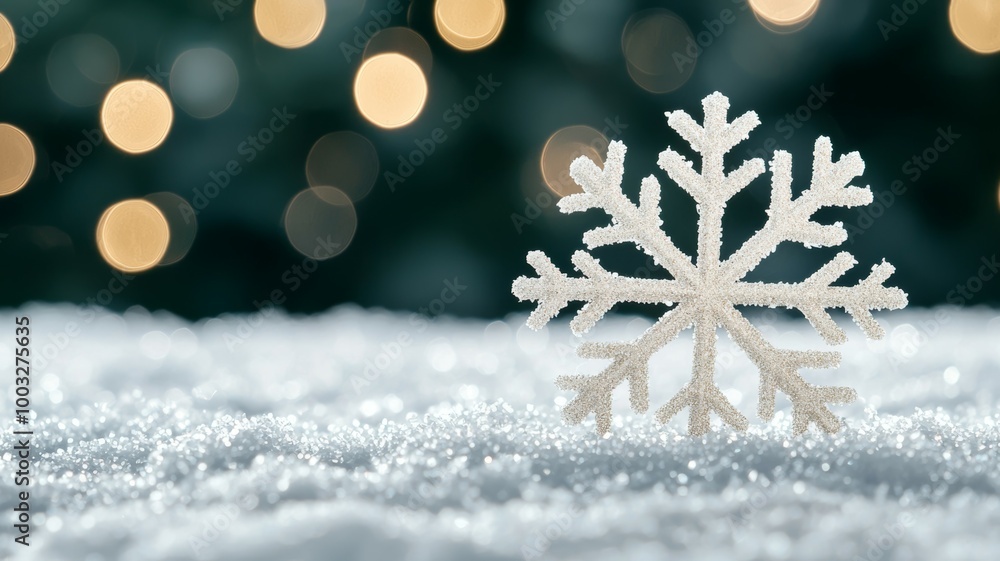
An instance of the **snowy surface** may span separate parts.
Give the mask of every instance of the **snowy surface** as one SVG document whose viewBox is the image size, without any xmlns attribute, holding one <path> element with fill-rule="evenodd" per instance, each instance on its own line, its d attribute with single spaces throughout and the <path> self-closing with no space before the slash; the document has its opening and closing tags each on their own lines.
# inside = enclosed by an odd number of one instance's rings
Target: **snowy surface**
<svg viewBox="0 0 1000 561">
<path fill-rule="evenodd" d="M 572 348 L 580 343 L 561 320 L 537 334 L 523 327 L 524 315 L 488 322 L 341 308 L 313 317 L 222 318 L 194 324 L 134 307 L 122 316 L 64 306 L 26 306 L 33 328 L 34 468 L 31 547 L 13 545 L 12 435 L 5 429 L 0 500 L 8 521 L 1 525 L 0 557 L 53 561 L 205 559 L 253 561 L 544 559 L 740 560 L 745 559 L 999 559 L 1000 555 L 1000 312 L 983 309 L 892 312 L 879 318 L 890 334 L 886 341 L 870 343 L 851 325 L 840 369 L 805 372 L 810 381 L 856 387 L 860 402 L 833 408 L 847 426 L 833 437 L 814 429 L 792 438 L 788 403 L 779 396 L 777 420 L 766 424 L 755 417 L 757 370 L 722 335 L 718 384 L 752 423 L 743 435 L 713 421 L 713 432 L 704 437 L 686 437 L 686 412 L 664 427 L 647 415 L 629 414 L 624 392 L 617 392 L 611 437 L 596 437 L 592 417 L 581 426 L 565 426 L 558 411 L 572 395 L 553 386 L 557 374 L 598 372 L 604 363 L 577 359 Z M 692 344 L 688 333 L 651 361 L 651 402 L 661 402 L 684 384 L 690 372 Z M 771 341 L 797 348 L 824 348 L 805 322 L 771 315 L 755 318 Z M 647 318 L 610 317 L 590 339 L 635 337 L 651 324 Z M 13 310 L 0 313 L 10 336 L 0 342 L 0 361 L 13 366 Z M 13 418 L 11 379 L 0 414 Z"/>
</svg>

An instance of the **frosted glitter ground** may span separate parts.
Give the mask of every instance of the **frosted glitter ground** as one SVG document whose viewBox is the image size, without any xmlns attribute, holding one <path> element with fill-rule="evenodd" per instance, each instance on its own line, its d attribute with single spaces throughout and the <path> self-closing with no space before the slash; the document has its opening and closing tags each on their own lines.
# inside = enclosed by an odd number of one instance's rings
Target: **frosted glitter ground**
<svg viewBox="0 0 1000 561">
<path fill-rule="evenodd" d="M 860 394 L 858 403 L 833 408 L 848 424 L 834 437 L 813 429 L 801 438 L 792 438 L 788 403 L 779 398 L 775 423 L 752 422 L 745 435 L 717 425 L 708 437 L 684 437 L 684 414 L 665 427 L 646 417 L 627 415 L 627 397 L 617 392 L 611 438 L 595 437 L 592 417 L 581 426 L 565 426 L 558 410 L 571 395 L 553 387 L 558 373 L 596 373 L 603 364 L 575 358 L 570 330 L 558 321 L 539 334 L 522 327 L 524 315 L 502 323 L 437 319 L 424 329 L 408 315 L 344 308 L 313 318 L 271 317 L 231 353 L 222 335 L 236 333 L 239 317 L 194 324 L 133 308 L 122 317 L 104 313 L 88 324 L 74 307 L 30 307 L 35 355 L 70 321 L 83 325 L 81 334 L 33 377 L 35 446 L 31 548 L 14 547 L 11 524 L 2 524 L 0 553 L 27 560 L 128 561 L 180 559 L 299 560 L 640 559 L 1000 559 L 1000 413 L 1000 312 L 987 310 L 901 311 L 880 317 L 890 334 L 885 342 L 870 343 L 841 317 L 851 338 L 837 371 L 804 371 L 810 381 L 851 386 Z M 718 384 L 743 413 L 753 417 L 758 373 L 723 335 Z M 692 346 L 689 333 L 651 359 L 652 397 L 663 399 L 679 389 L 690 371 Z M 764 316 L 765 334 L 792 348 L 822 348 L 806 323 Z M 613 317 L 591 339 L 634 337 L 651 323 L 645 318 Z M 15 488 L 8 472 L 0 481 L 0 502 L 9 522 Z M 0 361 L 13 366 L 13 328 L 0 344 Z M 391 360 L 380 347 L 401 337 L 409 343 Z M 9 473 L 13 440 L 7 428 L 1 443 Z M 365 360 L 376 360 L 383 368 L 364 379 Z M 13 418 L 10 394 L 0 407 L 4 420 Z M 0 313 L 0 325 L 13 326 L 13 312 Z"/>
</svg>

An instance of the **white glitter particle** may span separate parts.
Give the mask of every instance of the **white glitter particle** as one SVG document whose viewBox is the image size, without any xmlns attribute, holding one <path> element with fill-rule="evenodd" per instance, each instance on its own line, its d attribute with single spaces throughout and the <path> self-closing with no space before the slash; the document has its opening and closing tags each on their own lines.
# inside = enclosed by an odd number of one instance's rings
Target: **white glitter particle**
<svg viewBox="0 0 1000 561">
<path fill-rule="evenodd" d="M 672 280 L 633 278 L 606 271 L 590 253 L 578 250 L 571 258 L 581 277 L 570 277 L 560 271 L 542 251 L 531 251 L 526 258 L 539 277 L 519 277 L 511 287 L 515 297 L 538 302 L 526 325 L 539 330 L 572 301 L 586 302 L 569 325 L 576 336 L 589 331 L 616 303 L 629 302 L 674 306 L 632 343 L 584 343 L 577 348 L 581 358 L 611 360 L 611 364 L 596 376 L 568 375 L 557 377 L 556 386 L 578 394 L 562 411 L 567 422 L 578 424 L 593 412 L 598 434 L 607 434 L 612 426 L 612 391 L 627 380 L 632 409 L 641 413 L 648 409 L 648 363 L 651 356 L 691 326 L 694 330 L 694 366 L 691 381 L 655 413 L 662 423 L 689 407 L 688 431 L 692 436 L 708 433 L 712 411 L 737 430 L 746 430 L 748 421 L 714 383 L 718 326 L 724 328 L 760 371 L 759 416 L 766 420 L 773 419 L 776 391 L 787 394 L 793 405 L 793 431 L 801 434 L 812 423 L 833 434 L 842 426 L 826 404 L 852 402 L 857 396 L 851 388 L 813 385 L 802 379 L 799 369 L 838 367 L 842 356 L 836 352 L 786 350 L 772 346 L 735 306 L 786 307 L 800 311 L 829 345 L 846 343 L 846 335 L 826 310 L 842 307 L 869 338 L 880 339 L 885 333 L 869 311 L 905 307 L 907 295 L 899 289 L 882 286 L 895 269 L 884 261 L 854 287 L 832 285 L 857 263 L 850 253 L 842 252 L 807 279 L 796 284 L 747 282 L 741 280 L 785 240 L 812 247 L 840 246 L 848 237 L 842 224 L 820 225 L 811 216 L 824 207 L 858 207 L 872 202 L 871 189 L 848 185 L 865 167 L 856 151 L 834 161 L 831 140 L 822 136 L 815 142 L 811 186 L 793 199 L 791 154 L 778 149 L 770 162 L 772 197 L 767 223 L 727 259 L 721 257 L 722 219 L 727 201 L 765 171 L 764 161 L 753 158 L 726 175 L 722 158 L 760 123 L 756 113 L 749 112 L 728 123 L 729 99 L 717 92 L 703 99 L 705 119 L 701 126 L 683 111 L 667 112 L 668 124 L 703 157 L 700 174 L 684 156 L 668 148 L 659 155 L 659 166 L 696 201 L 699 214 L 697 264 L 661 230 L 660 183 L 651 175 L 642 180 L 638 207 L 625 196 L 621 188 L 626 148 L 620 141 L 611 142 L 603 170 L 585 156 L 573 161 L 569 173 L 584 191 L 562 198 L 557 205 L 565 214 L 599 208 L 611 215 L 611 225 L 587 231 L 582 238 L 589 249 L 615 244 L 634 244 L 670 272 Z"/>
</svg>

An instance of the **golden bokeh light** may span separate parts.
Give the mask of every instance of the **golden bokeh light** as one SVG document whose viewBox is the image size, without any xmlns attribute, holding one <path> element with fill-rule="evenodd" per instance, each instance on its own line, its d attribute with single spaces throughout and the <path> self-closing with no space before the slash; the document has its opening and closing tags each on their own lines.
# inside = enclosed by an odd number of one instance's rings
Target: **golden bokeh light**
<svg viewBox="0 0 1000 561">
<path fill-rule="evenodd" d="M 106 210 L 99 221 L 96 233 L 97 246 L 102 256 L 109 265 L 124 272 L 134 273 L 151 269 L 160 263 L 166 254 L 170 238 L 169 224 L 161 211 L 153 204 L 145 200 L 133 199 L 117 203 Z"/>
<path fill-rule="evenodd" d="M 958 40 L 972 51 L 983 54 L 990 54 L 1000 51 L 1000 3 L 995 0 L 951 0 L 949 11 L 949 19 L 952 31 Z"/>
<path fill-rule="evenodd" d="M 377 178 L 379 170 L 378 155 L 374 146 L 367 138 L 351 131 L 339 131 L 323 136 L 314 144 L 308 155 L 306 163 L 306 173 L 309 185 L 313 187 L 332 186 L 344 192 L 351 200 L 356 202 L 364 198 L 371 190 Z"/>
<path fill-rule="evenodd" d="M 447 43 L 460 50 L 470 51 L 484 48 L 496 40 L 505 24 L 506 8 L 503 0 L 436 0 L 434 11 L 435 24 L 439 34 Z"/>
<path fill-rule="evenodd" d="M 749 0 L 748 4 L 760 23 L 770 30 L 781 33 L 786 33 L 800 30 L 810 22 L 819 8 L 820 0 Z"/>
<path fill-rule="evenodd" d="M 622 47 L 629 75 L 637 85 L 652 93 L 660 94 L 674 91 L 686 83 L 694 72 L 697 56 L 692 57 L 684 56 L 695 39 L 686 23 L 674 13 L 663 9 L 652 9 L 635 14 L 627 23 L 622 34 Z"/>
<path fill-rule="evenodd" d="M 570 163 L 584 155 L 603 168 L 609 142 L 608 138 L 600 132 L 588 126 L 577 125 L 560 129 L 548 139 L 543 148 L 540 161 L 541 172 L 544 182 L 559 197 L 582 192 L 582 188 L 572 179 L 569 173 Z"/>
<path fill-rule="evenodd" d="M 406 56 L 396 53 L 387 53 L 374 56 L 365 61 L 358 70 L 354 85 L 354 96 L 358 109 L 365 118 L 377 126 L 389 129 L 398 128 L 411 123 L 418 117 L 424 106 L 427 98 L 428 87 L 425 75 L 418 64 Z"/>
<path fill-rule="evenodd" d="M 3 14 L 0 14 L 0 72 L 2 72 L 9 64 L 13 56 L 16 46 L 16 36 L 13 27 Z"/>
<path fill-rule="evenodd" d="M 34 148 L 28 136 L 18 128 L 5 123 L 0 123 L 0 196 L 12 194 L 25 186 L 30 178 L 35 167 L 36 159 Z"/>
<path fill-rule="evenodd" d="M 254 7 L 254 17 L 257 30 L 264 39 L 273 44 L 288 49 L 302 48 L 316 40 L 323 28 L 327 14 L 325 0 L 256 0 Z"/>
<path fill-rule="evenodd" d="M 348 247 L 353 239 L 357 225 L 357 216 L 350 198 L 341 190 L 328 186 L 318 186 L 309 188 L 297 194 L 291 201 L 285 211 L 284 224 L 287 237 L 292 246 L 303 255 L 316 260 L 325 260 L 340 254 Z"/>
<path fill-rule="evenodd" d="M 375 33 L 368 42 L 362 56 L 364 60 L 380 54 L 389 53 L 400 53 L 418 64 L 426 76 L 430 75 L 433 65 L 433 56 L 429 45 L 421 35 L 406 27 L 390 27 Z"/>
<path fill-rule="evenodd" d="M 178 262 L 184 258 L 190 250 L 195 240 L 198 228 L 197 223 L 196 213 L 192 205 L 180 196 L 170 192 L 157 192 L 142 198 L 157 207 L 167 221 L 170 234 L 167 248 L 163 257 L 159 262 L 160 266 L 170 265 Z"/>
<path fill-rule="evenodd" d="M 173 108 L 165 91 L 153 83 L 143 80 L 133 80 L 120 83 L 112 88 L 105 97 L 101 113 L 102 127 L 109 141 L 118 148 L 129 153 L 144 153 L 155 149 L 166 139 L 173 122 Z"/>
</svg>

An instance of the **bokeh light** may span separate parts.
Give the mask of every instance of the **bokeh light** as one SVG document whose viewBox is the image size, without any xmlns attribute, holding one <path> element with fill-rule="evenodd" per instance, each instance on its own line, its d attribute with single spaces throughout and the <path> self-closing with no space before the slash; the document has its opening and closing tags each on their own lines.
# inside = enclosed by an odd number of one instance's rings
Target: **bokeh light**
<svg viewBox="0 0 1000 561">
<path fill-rule="evenodd" d="M 294 248 L 307 257 L 318 260 L 325 260 L 340 254 L 348 247 L 353 239 L 357 226 L 357 216 L 350 198 L 341 190 L 329 186 L 309 187 L 297 194 L 287 206 L 284 216 L 285 231 L 289 241 Z"/>
<path fill-rule="evenodd" d="M 580 156 L 586 156 L 602 168 L 610 140 L 600 132 L 588 126 L 577 125 L 560 129 L 549 138 L 543 147 L 540 162 L 542 176 L 545 183 L 553 192 L 560 196 L 583 192 L 581 188 L 571 177 L 569 173 L 570 164 Z"/>
<path fill-rule="evenodd" d="M 102 127 L 109 141 L 115 146 L 128 153 L 142 153 L 150 151 L 161 145 L 169 133 L 173 120 L 173 111 L 170 100 L 164 90 L 151 82 L 143 80 L 131 80 L 119 84 L 110 90 L 105 98 L 101 113 Z"/>
<path fill-rule="evenodd" d="M 378 155 L 374 146 L 368 139 L 361 135 L 350 131 L 339 131 L 322 136 L 313 146 L 308 155 L 306 163 L 306 174 L 310 187 L 333 186 L 347 194 L 351 200 L 356 202 L 364 198 L 371 190 L 377 178 L 379 170 Z"/>
<path fill-rule="evenodd" d="M 365 61 L 358 70 L 354 85 L 354 96 L 358 109 L 365 118 L 377 126 L 389 129 L 402 127 L 412 122 L 418 117 L 426 102 L 428 91 L 427 81 L 419 65 L 407 57 L 397 53 L 388 53 L 375 56 Z"/>
<path fill-rule="evenodd" d="M 163 257 L 159 262 L 160 266 L 170 265 L 178 262 L 184 258 L 190 250 L 196 238 L 198 227 L 197 219 L 195 210 L 191 204 L 180 196 L 170 192 L 158 192 L 143 197 L 143 199 L 155 205 L 161 212 L 167 222 L 170 234 L 167 248 Z"/>
<path fill-rule="evenodd" d="M 12 194 L 25 186 L 33 173 L 36 160 L 34 148 L 28 136 L 18 128 L 5 123 L 0 123 L 0 196 Z"/>
<path fill-rule="evenodd" d="M 110 86 L 118 80 L 120 68 L 120 60 L 119 53 L 112 44 L 102 37 L 91 34 L 81 34 L 62 39 L 53 46 L 46 61 L 46 74 L 48 82 L 55 95 L 65 102 L 78 107 L 88 107 L 98 104 Z"/>
<path fill-rule="evenodd" d="M 431 50 L 427 42 L 421 35 L 406 27 L 390 27 L 375 33 L 368 42 L 362 55 L 365 60 L 377 55 L 387 53 L 400 53 L 418 64 L 426 76 L 430 75 L 433 65 L 433 58 Z"/>
<path fill-rule="evenodd" d="M 9 64 L 13 56 L 16 46 L 16 36 L 13 27 L 3 14 L 0 14 L 0 72 L 2 72 Z"/>
<path fill-rule="evenodd" d="M 214 117 L 226 111 L 233 104 L 239 85 L 239 75 L 235 64 L 228 54 L 216 48 L 197 48 L 186 51 L 177 57 L 170 72 L 169 84 L 172 98 L 183 111 L 196 118 L 205 119 Z"/>
<path fill-rule="evenodd" d="M 748 4 L 760 23 L 770 30 L 781 33 L 786 33 L 800 30 L 810 22 L 818 9 L 821 0 L 749 0 Z"/>
<path fill-rule="evenodd" d="M 436 0 L 434 11 L 435 24 L 439 34 L 447 43 L 460 50 L 470 51 L 483 48 L 494 42 L 502 30 L 506 16 L 506 8 L 503 0 Z"/>
<path fill-rule="evenodd" d="M 109 265 L 124 272 L 134 273 L 147 270 L 159 264 L 165 255 L 169 244 L 170 234 L 168 222 L 161 211 L 153 204 L 145 200 L 133 199 L 120 202 L 108 208 L 103 214 L 98 224 L 96 235 L 97 244 L 101 255 Z"/>
<path fill-rule="evenodd" d="M 651 9 L 636 14 L 627 22 L 622 35 L 622 48 L 626 61 L 628 73 L 634 82 L 647 91 L 658 94 L 672 92 L 686 83 L 694 72 L 697 56 L 686 56 L 687 51 L 694 42 L 691 30 L 683 20 L 672 12 L 662 9 Z"/>
<path fill-rule="evenodd" d="M 957 39 L 968 48 L 977 53 L 988 54 L 1000 51 L 1000 3 L 995 0 L 951 0 L 949 11 L 949 18 L 952 31 Z"/>
<path fill-rule="evenodd" d="M 274 45 L 289 49 L 301 48 L 315 41 L 321 32 L 326 19 L 326 0 L 256 0 L 254 7 L 254 18 L 258 31 L 263 38 Z"/>
</svg>

